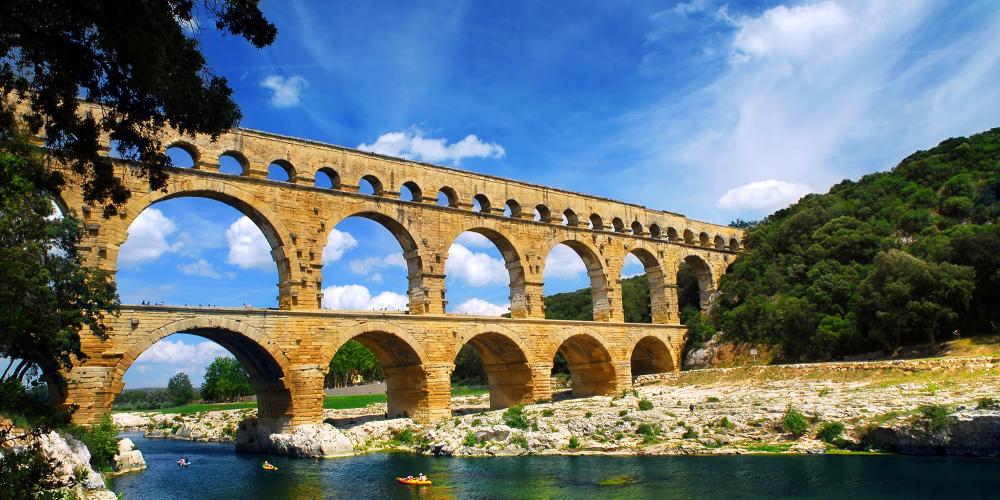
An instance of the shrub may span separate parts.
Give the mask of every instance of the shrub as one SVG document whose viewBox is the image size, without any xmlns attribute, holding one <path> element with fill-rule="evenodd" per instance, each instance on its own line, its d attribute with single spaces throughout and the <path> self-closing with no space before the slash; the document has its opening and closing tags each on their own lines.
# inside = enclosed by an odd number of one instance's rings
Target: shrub
<svg viewBox="0 0 1000 500">
<path fill-rule="evenodd" d="M 463 445 L 468 447 L 472 447 L 476 445 L 478 441 L 475 435 L 470 430 L 466 435 L 463 441 Z"/>
<path fill-rule="evenodd" d="M 979 399 L 977 405 L 977 409 L 984 410 L 996 409 L 1000 408 L 1000 400 L 990 397 L 984 397 Z"/>
<path fill-rule="evenodd" d="M 700 436 L 697 430 L 690 426 L 685 425 L 685 431 L 681 438 L 686 439 L 696 439 Z"/>
<path fill-rule="evenodd" d="M 511 437 L 510 444 L 516 445 L 523 449 L 528 449 L 529 447 L 527 439 L 524 435 L 518 435 Z"/>
<path fill-rule="evenodd" d="M 100 422 L 88 428 L 75 428 L 71 431 L 86 445 L 91 454 L 91 464 L 99 470 L 109 467 L 114 456 L 117 452 L 117 445 L 119 428 L 114 424 L 110 413 L 105 413 L 102 417 Z"/>
<path fill-rule="evenodd" d="M 524 409 L 522 405 L 514 405 L 506 409 L 503 415 L 503 420 L 505 424 L 512 428 L 527 429 L 529 425 L 524 413 Z"/>
<path fill-rule="evenodd" d="M 550 408 L 546 408 L 542 413 L 543 417 L 550 417 L 554 416 L 554 409 Z"/>
<path fill-rule="evenodd" d="M 593 415 L 594 414 L 590 411 L 587 411 L 584 415 L 585 418 L 591 418 Z"/>
<path fill-rule="evenodd" d="M 821 425 L 817 434 L 817 438 L 827 443 L 834 444 L 838 444 L 843 436 L 845 429 L 844 423 L 833 421 L 829 421 L 821 424 Z"/>
<path fill-rule="evenodd" d="M 949 406 L 937 404 L 929 404 L 927 405 L 921 405 L 918 409 L 918 420 L 924 427 L 927 432 L 933 432 L 949 428 L 951 421 L 950 417 L 952 410 Z"/>
<path fill-rule="evenodd" d="M 627 410 L 624 409 L 619 411 L 619 416 L 622 417 L 626 416 L 628 414 L 628 410 Z"/>
<path fill-rule="evenodd" d="M 0 493 L 0 497 L 7 498 L 46 498 L 42 495 L 43 491 L 58 487 L 55 471 L 56 464 L 47 457 L 36 440 L 28 444 L 20 447 L 17 453 L 7 452 L 0 454 L 0 485 L 4 485 Z M 5 443 L 14 437 L 9 436 L 11 430 L 0 428 L 0 443 Z"/>
<path fill-rule="evenodd" d="M 707 404 L 708 403 L 715 403 L 720 402 L 720 399 L 719 398 L 714 396 L 711 396 L 706 399 Z"/>
<path fill-rule="evenodd" d="M 782 425 L 783 429 L 796 437 L 804 435 L 807 431 L 809 427 L 809 423 L 806 417 L 799 411 L 793 407 L 789 406 L 782 419 Z"/>
<path fill-rule="evenodd" d="M 580 448 L 581 444 L 579 440 L 576 436 L 571 436 L 569 440 L 568 447 L 571 449 L 576 449 Z"/>
<path fill-rule="evenodd" d="M 724 416 L 716 422 L 716 426 L 723 429 L 732 429 L 736 426 L 728 418 L 727 416 Z"/>
<path fill-rule="evenodd" d="M 643 422 L 637 426 L 636 433 L 642 437 L 644 443 L 649 444 L 655 442 L 661 431 L 661 428 L 659 424 Z"/>
<path fill-rule="evenodd" d="M 476 418 L 471 421 L 471 426 L 476 427 L 480 426 L 482 423 L 481 419 L 477 418 Z"/>
<path fill-rule="evenodd" d="M 652 410 L 653 408 L 653 403 L 647 399 L 643 399 L 639 401 L 638 406 L 639 410 L 644 411 Z"/>
<path fill-rule="evenodd" d="M 393 437 L 391 441 L 393 445 L 408 445 L 414 443 L 414 436 L 413 429 L 407 428 L 400 431 L 395 431 Z"/>
</svg>

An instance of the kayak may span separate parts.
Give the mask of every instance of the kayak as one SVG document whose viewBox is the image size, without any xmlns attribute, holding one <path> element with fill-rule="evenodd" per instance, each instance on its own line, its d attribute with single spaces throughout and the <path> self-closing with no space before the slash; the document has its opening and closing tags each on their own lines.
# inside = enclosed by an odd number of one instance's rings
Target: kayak
<svg viewBox="0 0 1000 500">
<path fill-rule="evenodd" d="M 265 464 L 261 467 L 265 470 L 278 470 L 278 468 L 272 465 L 266 464 Z"/>
<path fill-rule="evenodd" d="M 424 480 L 422 481 L 418 479 L 408 479 L 399 477 L 395 477 L 397 481 L 403 484 L 412 485 L 430 485 L 433 483 L 429 480 Z"/>
</svg>

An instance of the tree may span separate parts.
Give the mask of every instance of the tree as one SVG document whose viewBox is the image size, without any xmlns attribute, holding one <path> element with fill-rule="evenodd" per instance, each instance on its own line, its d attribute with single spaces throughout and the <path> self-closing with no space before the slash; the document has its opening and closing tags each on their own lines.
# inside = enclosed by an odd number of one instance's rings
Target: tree
<svg viewBox="0 0 1000 500">
<path fill-rule="evenodd" d="M 104 214 L 111 217 L 131 195 L 114 173 L 112 161 L 103 153 L 98 140 L 105 133 L 116 143 L 123 158 L 136 162 L 133 172 L 148 177 L 151 190 L 164 187 L 170 160 L 162 151 L 157 134 L 166 125 L 184 134 L 199 133 L 215 136 L 238 124 L 241 114 L 225 78 L 212 74 L 192 33 L 196 26 L 212 24 L 216 29 L 243 37 L 258 49 L 271 44 L 277 35 L 276 27 L 264 18 L 256 0 L 145 0 L 137 3 L 111 0 L 7 0 L 0 3 L 0 114 L 5 132 L 13 129 L 13 114 L 18 101 L 26 111 L 25 121 L 32 133 L 44 132 L 49 152 L 81 178 L 87 202 L 105 203 Z M 102 107 L 99 115 L 81 112 L 79 98 Z M 201 10 L 195 15 L 196 4 Z"/>
<path fill-rule="evenodd" d="M 218 401 L 250 394 L 252 390 L 249 376 L 238 360 L 231 357 L 217 357 L 206 369 L 204 382 L 200 389 L 201 397 L 206 400 L 213 401 Z"/>
<path fill-rule="evenodd" d="M 168 395 L 172 403 L 176 406 L 184 405 L 192 401 L 196 395 L 188 375 L 184 371 L 176 374 L 169 379 L 167 389 Z"/>
<path fill-rule="evenodd" d="M 350 384 L 356 375 L 367 381 L 383 379 L 381 368 L 373 353 L 359 342 L 350 339 L 339 349 L 330 363 L 328 374 L 325 381 L 327 387 L 331 387 Z"/>
</svg>

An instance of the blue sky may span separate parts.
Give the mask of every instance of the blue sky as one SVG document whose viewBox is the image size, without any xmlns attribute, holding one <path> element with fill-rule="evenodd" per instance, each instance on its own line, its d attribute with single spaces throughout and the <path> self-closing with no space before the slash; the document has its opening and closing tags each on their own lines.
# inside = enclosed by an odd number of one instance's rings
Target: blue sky
<svg viewBox="0 0 1000 500">
<path fill-rule="evenodd" d="M 906 155 L 952 137 L 1000 126 L 1000 6 L 994 1 L 850 0 L 761 2 L 694 0 L 687 2 L 350 2 L 264 1 L 263 10 L 280 30 L 275 45 L 260 50 L 209 29 L 193 28 L 213 70 L 229 79 L 244 115 L 242 126 L 354 147 L 635 202 L 719 223 L 761 217 L 809 192 L 823 192 L 839 180 L 889 168 Z M 174 304 L 274 306 L 277 276 L 258 230 L 233 209 L 209 200 L 173 200 L 144 211 L 120 257 L 119 288 L 124 302 L 161 301 Z M 374 222 L 349 220 L 341 224 L 323 270 L 328 308 L 405 306 L 405 273 L 398 260 L 399 245 Z M 506 278 L 496 249 L 480 238 L 465 236 L 451 249 L 448 284 L 449 310 L 490 314 L 502 312 L 507 302 Z M 220 351 L 194 337 L 176 335 L 157 345 L 125 376 L 128 386 L 161 385 L 173 372 L 184 368 L 198 383 L 205 362 Z M 562 249 L 550 257 L 545 290 L 550 293 L 587 286 L 585 273 L 573 254 Z M 642 271 L 633 261 L 627 275 Z"/>
</svg>

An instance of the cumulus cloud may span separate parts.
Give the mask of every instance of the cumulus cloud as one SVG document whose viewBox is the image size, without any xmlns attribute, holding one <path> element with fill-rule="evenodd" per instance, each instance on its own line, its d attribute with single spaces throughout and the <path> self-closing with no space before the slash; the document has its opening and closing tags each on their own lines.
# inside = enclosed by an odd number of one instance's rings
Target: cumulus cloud
<svg viewBox="0 0 1000 500">
<path fill-rule="evenodd" d="M 574 250 L 564 244 L 560 244 L 555 246 L 546 258 L 543 276 L 545 278 L 575 279 L 586 273 L 586 268 L 584 262 Z"/>
<path fill-rule="evenodd" d="M 461 314 L 481 316 L 501 316 L 509 312 L 509 304 L 497 305 L 481 299 L 473 298 L 464 302 L 455 308 L 453 312 L 457 314 Z"/>
<path fill-rule="evenodd" d="M 504 262 L 500 259 L 492 257 L 488 254 L 480 252 L 473 252 L 458 242 L 452 244 L 449 250 L 445 270 L 447 276 L 456 278 L 474 287 L 480 287 L 494 284 L 503 285 L 509 285 L 509 274 Z"/>
<path fill-rule="evenodd" d="M 755 210 L 768 211 L 781 208 L 795 202 L 811 190 L 807 185 L 776 180 L 765 180 L 751 183 L 731 189 L 718 199 L 717 205 L 720 209 L 736 211 L 745 210 Z"/>
<path fill-rule="evenodd" d="M 458 142 L 449 145 L 447 139 L 425 137 L 424 132 L 415 126 L 406 130 L 381 134 L 372 145 L 364 143 L 357 145 L 357 149 L 398 157 L 430 162 L 450 162 L 457 163 L 465 158 L 502 158 L 505 154 L 504 148 L 500 144 L 483 142 L 476 135 L 470 134 Z"/>
<path fill-rule="evenodd" d="M 226 276 L 230 276 L 229 273 L 224 274 L 216 270 L 211 263 L 204 259 L 198 259 L 197 261 L 187 264 L 178 266 L 178 269 L 185 275 L 205 277 L 215 279 L 220 279 Z"/>
<path fill-rule="evenodd" d="M 352 260 L 349 264 L 350 269 L 356 274 L 361 275 L 367 275 L 380 269 L 389 268 L 406 268 L 406 263 L 401 253 L 393 253 L 382 257 L 371 257 L 363 259 L 358 259 Z"/>
<path fill-rule="evenodd" d="M 358 242 L 350 233 L 340 231 L 335 228 L 333 228 L 328 236 L 326 245 L 323 252 L 322 259 L 322 263 L 327 264 L 339 260 L 346 252 L 358 246 Z"/>
<path fill-rule="evenodd" d="M 350 310 L 383 310 L 406 311 L 408 304 L 408 297 L 397 293 L 388 291 L 372 296 L 368 288 L 362 285 L 352 284 L 353 285 L 333 286 L 323 289 L 322 307 L 327 309 Z"/>
<path fill-rule="evenodd" d="M 622 277 L 627 278 L 637 276 L 645 273 L 645 268 L 637 257 L 634 254 L 630 253 L 625 257 L 622 269 Z"/>
<path fill-rule="evenodd" d="M 467 231 L 462 233 L 453 241 L 462 245 L 468 248 L 494 248 L 495 246 L 488 238 L 478 233 L 470 231 Z"/>
<path fill-rule="evenodd" d="M 119 261 L 122 265 L 131 266 L 158 259 L 163 254 L 180 250 L 183 245 L 179 242 L 169 242 L 168 237 L 176 231 L 176 224 L 156 208 L 148 208 L 139 214 L 128 229 L 128 237 L 125 243 L 121 246 L 119 254 Z"/>
<path fill-rule="evenodd" d="M 141 354 L 136 360 L 136 364 L 145 363 L 167 364 L 211 361 L 220 356 L 228 356 L 229 352 L 219 345 L 209 340 L 192 345 L 179 341 L 172 341 L 167 338 L 158 342 Z"/>
<path fill-rule="evenodd" d="M 825 53 L 821 49 L 833 47 L 843 47 L 846 41 L 838 39 L 844 34 L 845 28 L 850 28 L 851 17 L 846 8 L 837 1 L 829 1 L 792 6 L 778 5 L 765 11 L 759 17 L 745 17 L 736 21 L 738 28 L 732 43 L 732 61 L 738 63 L 753 58 L 769 57 L 808 58 L 822 57 Z"/>
<path fill-rule="evenodd" d="M 300 105 L 300 93 L 308 86 L 308 82 L 301 76 L 295 76 L 285 77 L 278 75 L 270 75 L 260 82 L 260 86 L 271 91 L 270 104 L 275 107 L 280 108 L 288 108 Z"/>
<path fill-rule="evenodd" d="M 228 227 L 226 231 L 226 237 L 229 248 L 226 262 L 245 269 L 257 269 L 266 271 L 276 269 L 271 253 L 271 248 L 258 227 L 247 217 L 243 216 Z"/>
</svg>

